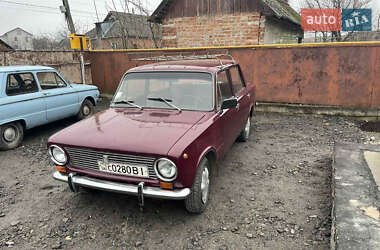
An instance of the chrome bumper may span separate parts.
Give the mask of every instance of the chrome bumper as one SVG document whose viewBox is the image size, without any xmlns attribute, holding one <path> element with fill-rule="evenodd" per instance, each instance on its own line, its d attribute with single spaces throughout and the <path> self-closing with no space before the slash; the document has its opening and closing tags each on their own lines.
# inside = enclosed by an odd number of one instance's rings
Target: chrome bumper
<svg viewBox="0 0 380 250">
<path fill-rule="evenodd" d="M 124 184 L 86 177 L 87 176 L 72 176 L 72 184 L 85 187 L 101 190 L 131 195 L 138 195 L 138 186 L 130 184 Z M 178 190 L 164 190 L 160 188 L 154 187 L 149 187 L 145 186 L 143 189 L 143 197 L 150 197 L 162 199 L 181 200 L 185 199 L 190 193 L 190 189 L 186 188 Z M 53 173 L 53 178 L 56 180 L 68 183 L 68 175 L 62 174 L 57 171 Z"/>
</svg>

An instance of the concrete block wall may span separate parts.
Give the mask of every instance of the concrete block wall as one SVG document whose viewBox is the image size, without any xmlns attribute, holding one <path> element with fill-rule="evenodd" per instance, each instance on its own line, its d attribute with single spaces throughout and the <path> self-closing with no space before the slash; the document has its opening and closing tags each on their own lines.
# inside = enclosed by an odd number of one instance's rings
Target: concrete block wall
<svg viewBox="0 0 380 250">
<path fill-rule="evenodd" d="M 8 52 L 0 52 L 0 66 L 23 65 L 36 65 L 49 66 L 54 68 L 58 70 L 62 75 L 65 79 L 73 83 L 81 83 L 82 81 L 81 77 L 80 60 L 80 53 L 72 51 L 12 51 Z M 86 83 L 91 84 L 92 82 L 91 65 L 89 60 L 86 60 L 88 54 L 84 54 L 85 60 Z"/>
<path fill-rule="evenodd" d="M 173 18 L 163 20 L 162 46 L 167 48 L 174 47 L 192 47 L 215 46 L 255 45 L 258 44 L 263 44 L 264 39 L 265 21 L 265 17 L 260 15 L 257 11 L 252 13 L 239 13 L 210 16 L 188 17 Z"/>
</svg>

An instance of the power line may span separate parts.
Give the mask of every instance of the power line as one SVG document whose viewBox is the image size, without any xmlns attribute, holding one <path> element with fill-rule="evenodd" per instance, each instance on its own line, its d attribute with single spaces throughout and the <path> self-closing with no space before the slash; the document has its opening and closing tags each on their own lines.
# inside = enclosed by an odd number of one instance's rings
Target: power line
<svg viewBox="0 0 380 250">
<path fill-rule="evenodd" d="M 51 14 L 52 15 L 57 15 L 61 16 L 62 14 L 61 12 L 57 11 L 58 12 L 50 11 L 49 11 L 38 9 L 25 8 L 22 6 L 5 6 L 3 7 L 14 9 L 32 12 L 39 13 Z M 84 18 L 91 19 L 95 20 L 95 17 L 93 16 L 88 15 L 88 16 L 78 14 L 74 13 L 73 12 L 73 16 L 81 17 Z M 0 4 L 4 2 L 2 1 L 0 1 Z M 6 2 L 5 4 L 7 4 Z"/>
<path fill-rule="evenodd" d="M 1 0 L 0 3 L 4 3 L 16 5 L 23 6 L 38 8 L 53 10 L 57 10 L 59 8 L 55 7 L 54 7 L 42 5 L 33 4 L 20 2 L 16 2 L 4 0 Z M 85 14 L 90 15 L 95 15 L 95 13 L 93 12 L 78 10 L 71 10 L 72 12 L 76 12 Z M 99 13 L 102 15 L 106 15 L 107 14 Z"/>
</svg>

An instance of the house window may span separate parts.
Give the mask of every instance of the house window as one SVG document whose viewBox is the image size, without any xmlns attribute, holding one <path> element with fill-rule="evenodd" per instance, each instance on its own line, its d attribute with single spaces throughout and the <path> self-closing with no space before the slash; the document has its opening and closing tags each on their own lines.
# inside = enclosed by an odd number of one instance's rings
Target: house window
<svg viewBox="0 0 380 250">
<path fill-rule="evenodd" d="M 14 41 L 16 41 L 17 43 L 18 39 L 17 36 L 16 38 L 15 36 Z"/>
<path fill-rule="evenodd" d="M 118 45 L 117 47 L 117 43 L 111 43 L 112 50 L 113 49 L 117 49 Z"/>
</svg>

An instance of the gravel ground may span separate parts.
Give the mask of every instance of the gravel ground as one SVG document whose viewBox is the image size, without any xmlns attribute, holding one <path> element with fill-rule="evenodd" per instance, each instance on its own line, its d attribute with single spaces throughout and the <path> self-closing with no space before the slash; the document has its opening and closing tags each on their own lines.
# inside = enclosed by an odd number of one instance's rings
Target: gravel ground
<svg viewBox="0 0 380 250">
<path fill-rule="evenodd" d="M 117 194 L 96 191 L 73 194 L 65 184 L 54 181 L 51 177 L 54 167 L 50 162 L 46 149 L 46 140 L 50 135 L 75 122 L 72 118 L 33 129 L 27 132 L 23 145 L 14 151 L 0 152 L 0 248 L 31 249 L 215 249 L 328 249 L 330 240 L 331 182 L 331 158 L 334 142 L 339 141 L 357 142 L 362 143 L 370 140 L 368 135 L 360 130 L 358 122 L 335 117 L 290 116 L 275 114 L 258 114 L 254 119 L 254 130 L 250 140 L 246 143 L 235 143 L 229 152 L 219 165 L 220 170 L 213 180 L 210 204 L 204 214 L 195 216 L 186 212 L 181 201 L 146 200 L 146 207 L 142 213 L 138 208 L 136 198 Z M 103 102 L 97 110 L 104 109 L 107 104 Z"/>
</svg>

